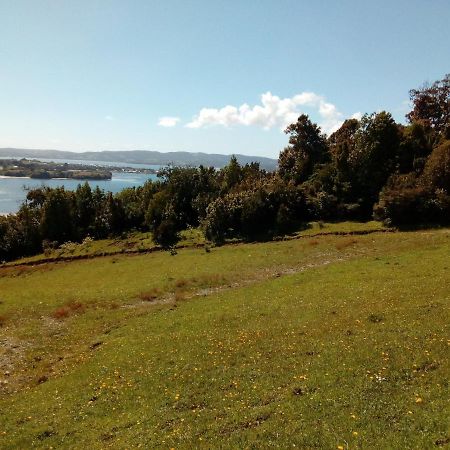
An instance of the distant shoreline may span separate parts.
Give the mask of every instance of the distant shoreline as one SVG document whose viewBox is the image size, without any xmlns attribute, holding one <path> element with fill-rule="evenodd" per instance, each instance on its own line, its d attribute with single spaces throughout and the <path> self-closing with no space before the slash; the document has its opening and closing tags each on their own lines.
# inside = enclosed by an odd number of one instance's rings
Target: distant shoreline
<svg viewBox="0 0 450 450">
<path fill-rule="evenodd" d="M 114 164 L 127 166 L 129 164 L 143 166 L 166 166 L 172 164 L 176 166 L 192 166 L 197 167 L 201 165 L 208 167 L 222 168 L 228 164 L 232 155 L 197 152 L 162 152 L 147 150 L 128 150 L 85 152 L 74 152 L 57 150 L 43 149 L 0 148 L 0 158 L 26 158 L 39 159 L 43 158 L 56 162 L 55 159 L 60 160 L 75 160 L 80 162 L 101 164 L 105 162 L 108 166 Z M 277 159 L 260 156 L 253 156 L 238 154 L 234 154 L 241 165 L 249 164 L 253 162 L 259 163 L 262 168 L 269 171 L 274 171 L 277 167 Z"/>
<path fill-rule="evenodd" d="M 38 178 L 26 176 L 10 176 L 0 175 L 0 179 L 29 179 L 45 181 L 54 180 L 65 180 L 86 181 L 111 181 L 112 179 L 98 179 L 78 178 L 70 178 L 66 177 L 64 178 L 60 177 L 48 178 Z"/>
</svg>

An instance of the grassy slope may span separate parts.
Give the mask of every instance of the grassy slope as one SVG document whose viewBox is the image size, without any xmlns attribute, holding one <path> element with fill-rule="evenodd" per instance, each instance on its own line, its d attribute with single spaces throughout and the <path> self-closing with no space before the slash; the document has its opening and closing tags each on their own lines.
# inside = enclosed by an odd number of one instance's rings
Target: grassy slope
<svg viewBox="0 0 450 450">
<path fill-rule="evenodd" d="M 115 238 L 79 243 L 69 242 L 54 250 L 49 251 L 47 254 L 40 254 L 7 263 L 6 265 L 16 265 L 20 263 L 36 262 L 49 259 L 68 259 L 79 256 L 102 256 L 123 253 L 130 253 L 145 252 L 157 247 L 153 240 L 151 232 L 131 232 L 120 238 Z M 294 233 L 286 238 L 295 238 L 305 236 L 310 236 L 327 233 L 352 232 L 368 232 L 379 231 L 385 229 L 381 222 L 373 221 L 364 223 L 358 222 L 324 223 L 320 222 L 310 222 L 305 229 Z M 181 231 L 178 247 L 186 247 L 205 244 L 205 239 L 203 234 L 200 229 L 189 229 Z M 233 241 L 238 242 L 237 238 Z"/>
<path fill-rule="evenodd" d="M 299 447 L 304 448 L 430 448 L 449 437 L 448 372 L 449 274 L 450 232 L 437 231 L 345 237 L 331 236 L 273 243 L 240 245 L 214 249 L 210 252 L 187 248 L 174 257 L 166 253 L 112 257 L 27 268 L 0 268 L 0 379 L 9 382 L 0 386 L 0 448 L 42 447 L 189 448 Z"/>
</svg>

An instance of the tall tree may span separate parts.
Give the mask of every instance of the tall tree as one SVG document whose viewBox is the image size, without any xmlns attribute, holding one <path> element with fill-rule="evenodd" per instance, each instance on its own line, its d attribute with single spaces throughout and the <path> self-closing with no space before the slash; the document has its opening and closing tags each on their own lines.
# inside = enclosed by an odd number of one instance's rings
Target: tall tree
<svg viewBox="0 0 450 450">
<path fill-rule="evenodd" d="M 332 159 L 341 178 L 346 179 L 350 176 L 349 171 L 349 157 L 354 151 L 356 134 L 360 124 L 357 119 L 347 119 L 338 130 L 331 134 L 328 140 L 330 148 L 330 152 Z"/>
<path fill-rule="evenodd" d="M 410 122 L 418 121 L 428 124 L 440 134 L 445 131 L 450 124 L 450 74 L 448 74 L 441 80 L 439 80 L 430 85 L 425 85 L 418 89 L 414 89 L 410 90 L 410 98 L 413 104 L 413 110 L 406 115 Z"/>
<path fill-rule="evenodd" d="M 298 118 L 296 123 L 289 125 L 284 132 L 289 135 L 289 145 L 280 153 L 278 161 L 279 172 L 282 178 L 300 183 L 306 181 L 314 171 L 316 165 L 326 162 L 329 158 L 328 148 L 325 137 L 318 126 L 311 121 L 307 115 L 303 114 Z"/>
<path fill-rule="evenodd" d="M 361 124 L 355 136 L 355 145 L 353 150 L 349 155 L 349 162 L 352 170 L 356 175 L 356 186 L 361 196 L 361 201 L 367 210 L 371 211 L 374 203 L 377 201 L 379 192 L 385 184 L 388 178 L 396 170 L 396 164 L 399 148 L 399 131 L 398 127 L 390 113 L 383 111 L 382 112 L 364 116 L 361 120 Z"/>
<path fill-rule="evenodd" d="M 74 204 L 73 193 L 67 191 L 62 187 L 49 190 L 44 204 L 41 211 L 41 221 L 40 225 L 42 237 L 51 241 L 56 241 L 62 243 L 71 240 L 75 238 L 74 215 Z"/>
<path fill-rule="evenodd" d="M 93 202 L 92 191 L 87 181 L 83 184 L 79 184 L 75 192 L 76 210 L 76 221 L 82 235 L 89 232 L 89 228 L 93 224 L 95 216 L 95 210 Z"/>
<path fill-rule="evenodd" d="M 223 167 L 219 173 L 219 175 L 222 180 L 222 190 L 224 193 L 229 191 L 235 186 L 241 182 L 243 177 L 243 172 L 242 168 L 237 159 L 235 155 L 232 155 L 229 162 L 227 166 Z"/>
<path fill-rule="evenodd" d="M 423 183 L 428 187 L 434 190 L 439 189 L 444 191 L 448 194 L 450 194 L 450 140 L 446 140 L 442 144 L 435 148 L 427 160 L 422 177 Z"/>
</svg>

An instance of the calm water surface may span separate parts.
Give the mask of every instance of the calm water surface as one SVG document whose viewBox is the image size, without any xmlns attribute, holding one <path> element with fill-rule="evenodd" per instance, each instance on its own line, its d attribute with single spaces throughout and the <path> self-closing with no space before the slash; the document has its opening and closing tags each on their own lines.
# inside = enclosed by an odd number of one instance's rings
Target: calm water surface
<svg viewBox="0 0 450 450">
<path fill-rule="evenodd" d="M 17 211 L 24 200 L 26 196 L 26 189 L 39 187 L 43 185 L 45 186 L 54 187 L 64 186 L 67 190 L 75 190 L 79 183 L 84 183 L 84 180 L 61 180 L 57 179 L 43 180 L 24 178 L 15 178 L 7 177 L 5 178 L 0 178 L 0 214 L 13 213 Z M 98 185 L 101 189 L 115 193 L 125 188 L 142 185 L 147 179 L 156 179 L 156 175 L 151 174 L 112 172 L 112 180 L 87 181 L 93 189 Z M 158 166 L 131 164 L 113 163 L 109 163 L 100 162 L 96 164 L 132 167 L 159 168 Z M 59 162 L 69 162 L 95 165 L 96 162 L 57 160 Z"/>
</svg>

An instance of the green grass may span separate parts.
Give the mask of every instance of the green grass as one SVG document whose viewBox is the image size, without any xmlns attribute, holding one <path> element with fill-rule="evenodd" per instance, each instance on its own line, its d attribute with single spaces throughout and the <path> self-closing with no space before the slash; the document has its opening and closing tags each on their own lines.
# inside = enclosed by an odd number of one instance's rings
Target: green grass
<svg viewBox="0 0 450 450">
<path fill-rule="evenodd" d="M 386 229 L 381 222 L 375 221 L 371 221 L 363 223 L 361 222 L 355 222 L 347 221 L 345 222 L 330 223 L 322 222 L 310 222 L 305 230 L 300 231 L 294 234 L 296 236 L 307 236 L 320 234 L 325 233 L 347 233 L 369 231 L 381 231 Z"/>
<path fill-rule="evenodd" d="M 153 241 L 151 232 L 136 232 L 127 233 L 123 236 L 112 239 L 94 240 L 87 239 L 81 243 L 70 242 L 63 244 L 58 248 L 44 253 L 20 259 L 6 264 L 7 265 L 15 265 L 22 263 L 38 262 L 44 260 L 53 259 L 57 260 L 62 259 L 69 259 L 80 256 L 101 256 L 118 254 L 123 253 L 131 253 L 144 252 L 155 249 L 157 246 Z M 312 222 L 308 224 L 306 229 L 294 233 L 289 237 L 294 238 L 304 236 L 309 236 L 326 233 L 346 233 L 372 231 L 381 231 L 385 229 L 381 222 L 372 221 L 367 223 L 359 222 L 350 222 L 332 223 Z M 191 228 L 180 232 L 180 240 L 177 245 L 178 248 L 200 245 L 206 243 L 204 235 L 200 229 Z M 240 242 L 239 239 L 233 239 L 234 244 Z"/>
<path fill-rule="evenodd" d="M 93 240 L 88 239 L 80 243 L 70 242 L 63 244 L 58 248 L 47 252 L 29 257 L 23 258 L 6 265 L 13 265 L 19 262 L 35 262 L 50 258 L 55 259 L 59 259 L 70 258 L 76 256 L 96 256 L 137 251 L 142 250 L 147 250 L 155 246 L 150 233 L 132 232 L 121 238 L 119 237 L 113 239 Z"/>
<path fill-rule="evenodd" d="M 137 253 L 155 249 L 158 246 L 154 243 L 151 232 L 136 232 L 129 233 L 121 237 L 98 240 L 87 239 L 80 243 L 72 242 L 68 242 L 55 249 L 49 251 L 45 253 L 23 258 L 4 264 L 7 266 L 16 265 L 22 263 L 38 262 L 51 259 L 57 260 L 70 259 L 74 257 L 85 256 L 95 257 L 96 256 L 105 256 L 123 253 Z M 193 246 L 206 243 L 203 234 L 199 229 L 187 229 L 180 232 L 180 240 L 177 245 L 180 247 Z"/>
<path fill-rule="evenodd" d="M 311 237 L 289 241 L 226 246 L 206 252 L 202 249 L 183 249 L 174 257 L 165 252 L 141 255 L 124 255 L 31 267 L 0 267 L 0 412 L 0 448 L 272 448 L 437 448 L 449 439 L 448 347 L 450 284 L 450 231 L 440 230 L 427 232 Z"/>
</svg>

